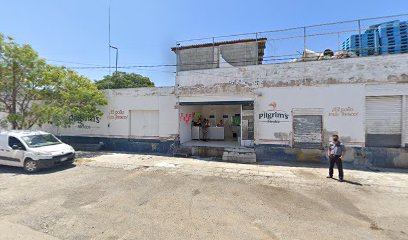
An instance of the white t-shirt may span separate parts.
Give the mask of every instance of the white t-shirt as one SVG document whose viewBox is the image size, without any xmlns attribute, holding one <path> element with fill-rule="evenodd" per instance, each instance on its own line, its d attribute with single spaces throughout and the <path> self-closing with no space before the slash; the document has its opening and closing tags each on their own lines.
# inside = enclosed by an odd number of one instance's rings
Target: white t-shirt
<svg viewBox="0 0 408 240">
<path fill-rule="evenodd" d="M 329 144 L 330 154 L 339 156 L 343 155 L 344 151 L 345 151 L 345 147 L 343 143 L 339 142 L 337 144 L 333 142 L 330 142 Z"/>
</svg>

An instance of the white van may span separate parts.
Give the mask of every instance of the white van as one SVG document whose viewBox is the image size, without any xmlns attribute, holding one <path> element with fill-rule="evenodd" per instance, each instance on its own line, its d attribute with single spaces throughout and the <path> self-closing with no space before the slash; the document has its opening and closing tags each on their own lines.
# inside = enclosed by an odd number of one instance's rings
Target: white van
<svg viewBox="0 0 408 240">
<path fill-rule="evenodd" d="M 0 164 L 4 165 L 22 167 L 28 172 L 35 172 L 42 168 L 50 167 L 64 163 L 72 163 L 75 158 L 75 150 L 69 145 L 62 142 L 52 134 L 41 131 L 14 130 L 10 131 L 0 132 Z"/>
</svg>

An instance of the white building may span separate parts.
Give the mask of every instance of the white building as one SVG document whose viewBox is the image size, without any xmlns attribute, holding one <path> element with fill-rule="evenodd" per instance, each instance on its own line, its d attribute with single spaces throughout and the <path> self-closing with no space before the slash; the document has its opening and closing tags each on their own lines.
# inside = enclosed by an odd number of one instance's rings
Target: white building
<svg viewBox="0 0 408 240">
<path fill-rule="evenodd" d="M 271 159 L 292 160 L 322 160 L 326 152 L 321 150 L 327 145 L 331 134 L 340 134 L 342 141 L 351 149 L 347 160 L 380 166 L 389 166 L 408 167 L 408 54 L 305 62 L 262 65 L 261 64 L 236 67 L 232 66 L 204 69 L 178 71 L 176 79 L 176 94 L 179 99 L 181 115 L 200 112 L 206 117 L 213 117 L 215 122 L 224 119 L 224 113 L 229 117 L 230 111 L 241 116 L 241 140 L 238 144 L 242 146 L 255 146 L 258 161 Z M 190 125 L 181 123 L 179 131 L 181 145 L 191 143 Z M 183 47 L 175 52 L 180 55 L 190 47 Z"/>
<path fill-rule="evenodd" d="M 355 164 L 408 168 L 408 54 L 400 54 L 318 61 L 261 65 L 265 46 L 265 41 L 249 39 L 236 41 L 180 47 L 172 49 L 177 55 L 179 64 L 175 87 L 107 90 L 108 105 L 103 108 L 104 116 L 87 122 L 80 122 L 67 129 L 57 128 L 48 129 L 70 143 L 95 144 L 102 142 L 105 149 L 141 152 L 172 153 L 178 148 L 191 154 L 210 156 L 222 156 L 227 148 L 254 149 L 257 161 L 277 160 L 316 161 L 325 161 L 325 148 L 332 134 L 338 134 L 349 150 L 346 160 Z M 193 126 L 193 121 L 198 121 L 200 116 L 209 120 L 211 125 L 208 135 L 209 142 L 195 140 L 200 137 L 199 129 Z M 223 127 L 215 127 L 223 120 Z M 250 59 L 241 62 L 235 59 Z"/>
</svg>

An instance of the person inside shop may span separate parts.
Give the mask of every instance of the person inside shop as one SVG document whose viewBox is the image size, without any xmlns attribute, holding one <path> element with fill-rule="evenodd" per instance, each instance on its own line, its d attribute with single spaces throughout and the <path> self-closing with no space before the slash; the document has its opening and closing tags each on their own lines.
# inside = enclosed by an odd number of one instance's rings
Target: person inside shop
<svg viewBox="0 0 408 240">
<path fill-rule="evenodd" d="M 344 158 L 345 152 L 346 154 L 346 149 L 343 143 L 339 141 L 339 136 L 337 135 L 333 135 L 332 137 L 332 141 L 329 143 L 328 154 L 330 160 L 329 163 L 330 163 L 329 168 L 329 174 L 326 178 L 333 178 L 333 173 L 334 163 L 337 166 L 339 174 L 339 181 L 342 182 L 344 181 L 344 176 L 342 162 Z"/>
<path fill-rule="evenodd" d="M 203 138 L 203 141 L 208 141 L 208 127 L 210 126 L 209 123 L 209 119 L 208 121 L 205 117 L 204 119 L 201 126 L 202 126 L 202 130 L 203 136 L 202 134 Z"/>
<path fill-rule="evenodd" d="M 193 126 L 201 126 L 202 125 L 201 116 L 200 116 L 197 121 L 193 121 Z"/>
<path fill-rule="evenodd" d="M 217 127 L 224 127 L 224 124 L 222 118 L 217 125 Z"/>
</svg>

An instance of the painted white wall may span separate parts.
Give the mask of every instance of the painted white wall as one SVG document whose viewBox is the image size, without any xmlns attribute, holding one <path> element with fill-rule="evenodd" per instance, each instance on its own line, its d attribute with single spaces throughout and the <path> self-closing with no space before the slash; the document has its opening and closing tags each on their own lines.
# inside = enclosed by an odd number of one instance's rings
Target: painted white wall
<svg viewBox="0 0 408 240">
<path fill-rule="evenodd" d="M 159 110 L 130 110 L 130 137 L 135 138 L 141 138 L 152 137 L 154 138 L 159 136 Z"/>
<path fill-rule="evenodd" d="M 200 108 L 196 106 L 180 106 L 180 114 L 178 118 L 180 131 L 180 143 L 182 144 L 184 143 L 192 140 L 191 136 L 191 132 L 192 120 L 194 119 L 193 114 L 200 111 Z"/>
<path fill-rule="evenodd" d="M 46 127 L 47 130 L 58 135 L 73 136 L 106 137 L 144 137 L 142 136 L 130 136 L 130 111 L 135 110 L 159 111 L 159 138 L 174 138 L 178 133 L 178 110 L 176 107 L 177 101 L 175 96 L 173 87 L 164 87 L 162 88 L 148 88 L 128 89 L 106 90 L 105 93 L 108 100 L 108 104 L 100 109 L 105 113 L 96 122 L 88 121 L 82 123 L 77 123 L 68 128 L 58 128 L 51 126 Z M 154 129 L 147 129 L 146 132 L 155 132 Z M 152 124 L 153 128 L 158 124 Z M 133 123 L 138 124 L 136 119 Z"/>
<path fill-rule="evenodd" d="M 253 93 L 230 92 L 226 92 L 221 95 L 214 95 L 210 94 L 206 95 L 201 95 L 185 96 L 181 96 L 180 95 L 179 100 L 181 103 L 186 102 L 198 102 L 196 103 L 203 102 L 207 102 L 228 101 L 253 101 L 255 97 Z"/>
<path fill-rule="evenodd" d="M 258 96 L 255 102 L 255 138 L 256 144 L 284 144 L 286 145 L 291 143 L 293 109 L 304 109 L 310 112 L 309 108 L 320 108 L 323 112 L 323 128 L 327 135 L 336 132 L 350 145 L 363 146 L 365 139 L 364 130 L 365 106 L 365 90 L 364 85 L 358 84 L 351 84 L 349 85 L 331 85 L 311 87 L 305 87 L 267 88 L 259 89 L 262 96 Z M 259 118 L 259 114 L 265 111 L 274 109 L 270 104 L 274 102 L 276 105 L 275 111 L 278 110 L 287 113 L 289 117 L 288 121 L 284 121 L 279 123 L 273 122 L 263 122 Z"/>
</svg>

